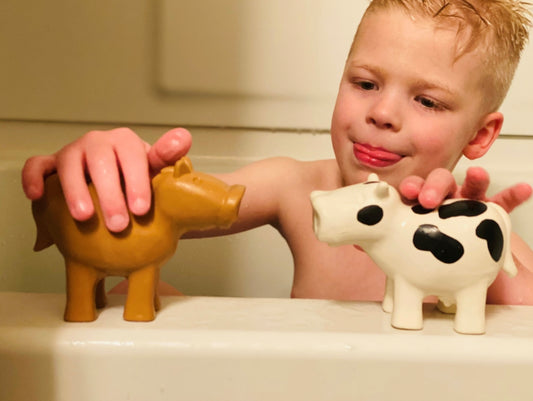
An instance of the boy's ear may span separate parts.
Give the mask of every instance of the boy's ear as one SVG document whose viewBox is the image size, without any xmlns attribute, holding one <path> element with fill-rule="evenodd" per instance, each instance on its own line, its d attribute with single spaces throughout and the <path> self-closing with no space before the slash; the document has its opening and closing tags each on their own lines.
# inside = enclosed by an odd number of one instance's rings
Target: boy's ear
<svg viewBox="0 0 533 401">
<path fill-rule="evenodd" d="M 463 150 L 463 154 L 469 159 L 473 160 L 481 157 L 488 151 L 498 136 L 503 124 L 503 114 L 499 112 L 494 112 L 485 116 L 482 122 L 481 128 L 476 133 L 472 140 L 467 145 Z"/>
</svg>

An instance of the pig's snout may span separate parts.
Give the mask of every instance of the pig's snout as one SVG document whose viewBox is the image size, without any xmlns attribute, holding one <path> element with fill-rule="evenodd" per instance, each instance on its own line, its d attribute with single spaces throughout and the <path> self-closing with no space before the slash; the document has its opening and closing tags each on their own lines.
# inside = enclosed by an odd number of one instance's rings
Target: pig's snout
<svg viewBox="0 0 533 401">
<path fill-rule="evenodd" d="M 221 206 L 218 217 L 217 226 L 224 228 L 229 228 L 237 219 L 241 201 L 245 191 L 245 186 L 239 185 L 233 185 L 229 188 L 227 196 Z"/>
</svg>

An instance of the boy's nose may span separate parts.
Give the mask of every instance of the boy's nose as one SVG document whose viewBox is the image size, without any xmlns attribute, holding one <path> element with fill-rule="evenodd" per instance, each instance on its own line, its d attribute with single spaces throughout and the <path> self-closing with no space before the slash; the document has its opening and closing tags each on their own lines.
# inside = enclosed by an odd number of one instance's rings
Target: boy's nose
<svg viewBox="0 0 533 401">
<path fill-rule="evenodd" d="M 395 132 L 400 131 L 401 121 L 398 103 L 391 95 L 387 97 L 381 97 L 374 102 L 369 109 L 367 115 L 367 123 L 374 125 L 379 128 Z"/>
</svg>

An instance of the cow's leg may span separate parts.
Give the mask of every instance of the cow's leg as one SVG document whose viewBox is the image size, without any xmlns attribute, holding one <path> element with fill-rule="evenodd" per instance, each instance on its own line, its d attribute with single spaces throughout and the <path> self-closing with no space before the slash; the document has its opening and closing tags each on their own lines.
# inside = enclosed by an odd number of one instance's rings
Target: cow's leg
<svg viewBox="0 0 533 401">
<path fill-rule="evenodd" d="M 95 269 L 70 260 L 66 260 L 67 291 L 67 299 L 64 317 L 65 321 L 78 322 L 86 322 L 96 320 L 95 295 L 95 287 L 100 278 L 100 273 Z"/>
<path fill-rule="evenodd" d="M 150 321 L 155 318 L 154 305 L 156 280 L 158 267 L 151 265 L 130 273 L 128 291 L 124 313 L 124 319 L 130 321 Z"/>
<path fill-rule="evenodd" d="M 107 304 L 107 299 L 105 289 L 105 277 L 98 281 L 96 285 L 95 298 L 95 302 L 96 308 L 102 308 L 106 306 Z"/>
<path fill-rule="evenodd" d="M 387 276 L 386 280 L 386 284 L 384 298 L 382 303 L 382 307 L 384 311 L 388 313 L 392 313 L 393 311 L 394 303 L 393 299 L 394 293 L 394 283 L 393 279 L 388 276 Z"/>
<path fill-rule="evenodd" d="M 412 285 L 400 276 L 394 277 L 394 304 L 391 322 L 394 327 L 402 329 L 418 330 L 423 328 L 423 312 L 422 307 L 424 295 L 422 291 Z"/>
<path fill-rule="evenodd" d="M 457 309 L 455 319 L 454 327 L 457 332 L 465 334 L 483 334 L 485 331 L 485 311 L 487 288 L 487 283 L 481 282 L 463 290 L 457 294 Z"/>
</svg>

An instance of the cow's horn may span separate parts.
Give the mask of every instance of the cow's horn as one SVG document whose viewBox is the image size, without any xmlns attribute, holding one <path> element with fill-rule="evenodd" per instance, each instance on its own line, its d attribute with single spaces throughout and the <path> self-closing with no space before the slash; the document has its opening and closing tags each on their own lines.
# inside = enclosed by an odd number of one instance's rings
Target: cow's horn
<svg viewBox="0 0 533 401">
<path fill-rule="evenodd" d="M 379 198 L 384 198 L 388 196 L 389 194 L 389 186 L 386 182 L 382 181 L 380 181 L 377 186 L 376 189 L 376 196 Z"/>
<path fill-rule="evenodd" d="M 370 173 L 367 179 L 367 182 L 375 182 L 379 181 L 379 178 L 377 174 L 375 173 Z"/>
</svg>

